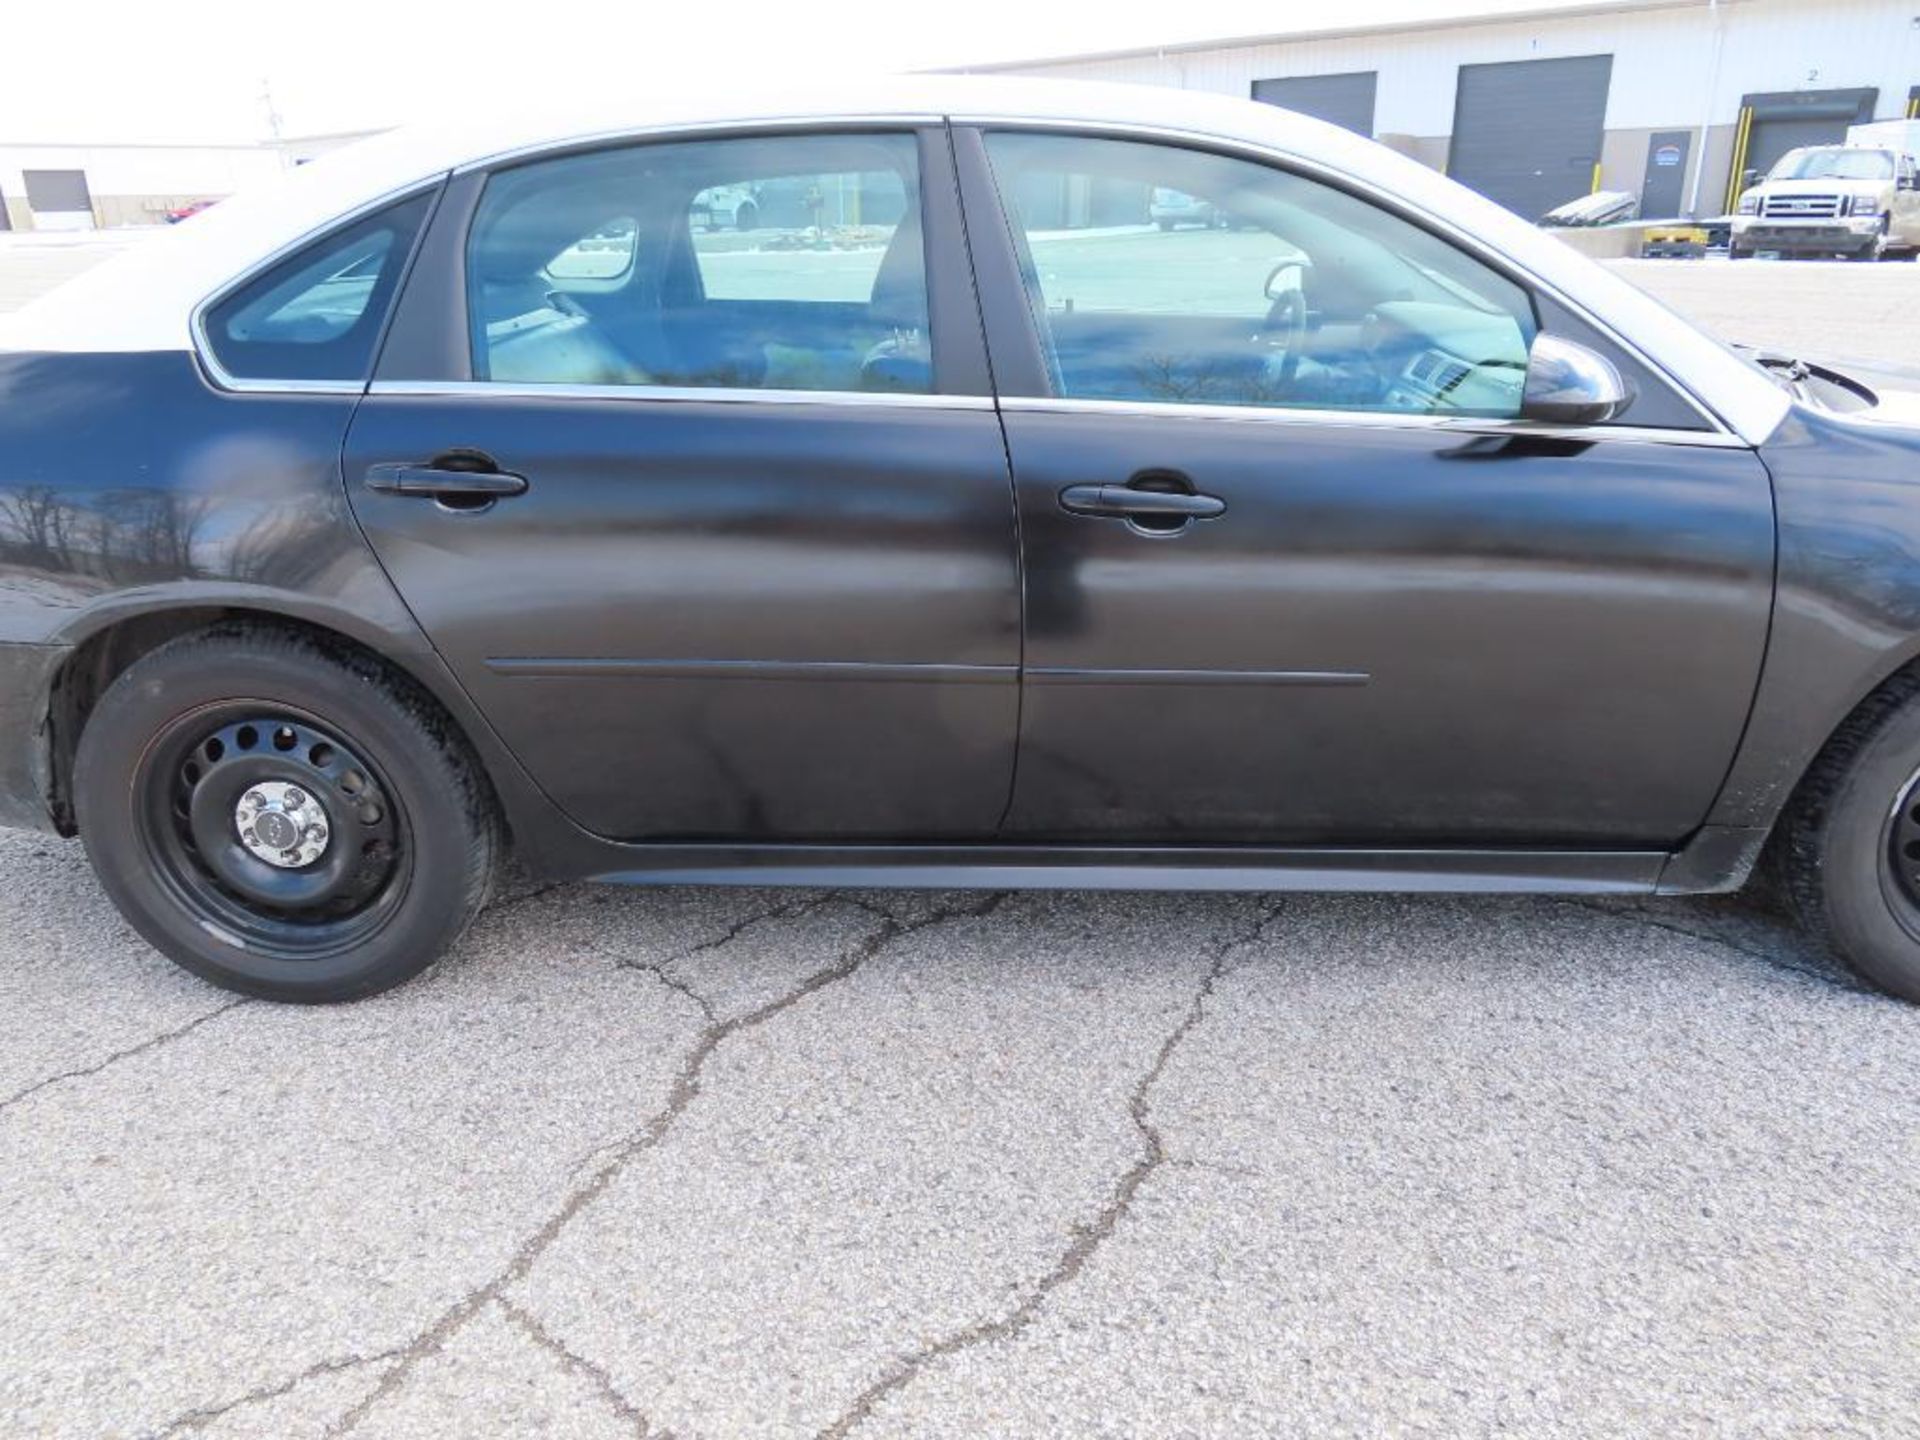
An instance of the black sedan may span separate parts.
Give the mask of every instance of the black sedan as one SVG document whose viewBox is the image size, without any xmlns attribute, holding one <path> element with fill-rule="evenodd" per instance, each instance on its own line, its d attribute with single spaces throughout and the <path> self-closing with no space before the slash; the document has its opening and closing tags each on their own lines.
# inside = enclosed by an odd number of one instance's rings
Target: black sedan
<svg viewBox="0 0 1920 1440">
<path fill-rule="evenodd" d="M 1810 927 L 1880 985 L 1920 999 L 1920 438 L 1868 384 L 1790 358 L 1735 354 L 1521 220 L 1383 148 L 1271 107 L 1132 88 L 921 79 L 788 104 L 704 105 L 562 125 L 448 127 L 366 141 L 228 202 L 44 299 L 0 331 L 0 821 L 82 836 L 107 890 L 152 944 L 213 983 L 289 1001 L 351 999 L 401 982 L 440 955 L 482 907 L 510 846 L 535 873 L 636 883 L 1687 892 L 1735 889 L 1767 855 Z M 1177 191 L 1236 219 L 1235 228 L 1159 228 L 1153 197 Z M 753 227 L 708 224 L 719 197 L 760 196 Z"/>
</svg>

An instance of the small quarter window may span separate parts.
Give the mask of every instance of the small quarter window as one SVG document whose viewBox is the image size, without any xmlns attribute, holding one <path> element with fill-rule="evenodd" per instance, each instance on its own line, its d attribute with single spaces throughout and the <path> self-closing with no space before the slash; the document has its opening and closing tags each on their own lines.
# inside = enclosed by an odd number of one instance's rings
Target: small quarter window
<svg viewBox="0 0 1920 1440">
<path fill-rule="evenodd" d="M 374 349 L 408 252 L 429 204 L 425 195 L 406 200 L 320 239 L 220 300 L 205 315 L 205 336 L 215 362 L 231 377 L 252 380 L 364 380 L 370 372 Z"/>
</svg>

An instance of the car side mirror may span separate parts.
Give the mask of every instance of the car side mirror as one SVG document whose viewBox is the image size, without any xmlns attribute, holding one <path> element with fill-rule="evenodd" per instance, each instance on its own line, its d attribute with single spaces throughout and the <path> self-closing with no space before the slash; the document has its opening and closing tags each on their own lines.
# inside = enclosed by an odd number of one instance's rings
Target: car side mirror
<svg viewBox="0 0 1920 1440">
<path fill-rule="evenodd" d="M 1760 172 L 1756 169 L 1749 168 L 1742 172 L 1741 189 L 1751 188 L 1759 183 L 1762 177 Z"/>
<path fill-rule="evenodd" d="M 1553 424 L 1594 425 L 1613 419 L 1625 410 L 1633 397 L 1630 386 L 1609 359 L 1591 349 L 1568 340 L 1543 333 L 1535 337 L 1527 361 L 1520 418 Z"/>
</svg>

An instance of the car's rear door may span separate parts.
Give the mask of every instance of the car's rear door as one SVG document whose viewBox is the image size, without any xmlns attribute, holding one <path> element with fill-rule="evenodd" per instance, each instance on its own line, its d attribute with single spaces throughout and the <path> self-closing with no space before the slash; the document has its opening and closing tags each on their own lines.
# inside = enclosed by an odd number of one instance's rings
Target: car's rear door
<svg viewBox="0 0 1920 1440">
<path fill-rule="evenodd" d="M 675 138 L 541 158 L 453 180 L 404 293 L 373 387 L 351 426 L 344 467 L 356 514 L 387 570 L 441 653 L 537 781 L 580 824 L 607 837 L 759 840 L 969 838 L 991 834 L 1007 803 L 1017 720 L 1020 602 L 1012 496 L 962 244 L 945 135 L 901 129 Z M 712 187 L 776 181 L 820 194 L 801 222 L 712 231 L 694 198 Z"/>
<path fill-rule="evenodd" d="M 955 138 L 1019 504 L 1027 579 L 1026 698 L 1010 836 L 1084 841 L 1665 847 L 1702 822 L 1730 762 L 1751 703 L 1767 636 L 1774 546 L 1769 478 L 1757 457 L 1576 315 L 1382 201 L 1248 158 L 1120 135 L 959 131 Z M 1530 336 L 1542 328 L 1610 351 L 1641 391 L 1619 426 L 1573 431 L 1516 422 Z M 1154 186 L 1204 197 L 1244 229 L 1157 231 L 1146 208 Z M 1036 217 L 1031 198 L 1052 194 L 1068 202 Z"/>
</svg>

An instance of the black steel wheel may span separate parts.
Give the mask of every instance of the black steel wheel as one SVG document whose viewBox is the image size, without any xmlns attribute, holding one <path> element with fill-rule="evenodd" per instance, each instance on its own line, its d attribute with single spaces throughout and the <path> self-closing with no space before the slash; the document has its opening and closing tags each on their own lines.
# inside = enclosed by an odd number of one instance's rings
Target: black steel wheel
<svg viewBox="0 0 1920 1440">
<path fill-rule="evenodd" d="M 137 661 L 102 694 L 82 733 L 75 761 L 74 805 L 83 840 L 106 889 L 142 935 L 177 962 L 219 985 L 266 998 L 312 1002 L 359 998 L 399 983 L 433 962 L 471 922 L 490 890 L 502 843 L 488 788 L 465 744 L 426 696 L 375 660 L 296 631 L 231 627 L 176 639 Z"/>
<path fill-rule="evenodd" d="M 393 916 L 411 871 L 412 841 L 407 821 L 378 770 L 347 742 L 309 715 L 238 701 L 184 717 L 168 727 L 142 759 L 138 776 L 140 837 L 151 863 L 178 902 L 210 927 L 236 937 L 258 952 L 293 960 L 325 956 L 362 944 Z"/>
<path fill-rule="evenodd" d="M 1908 777 L 1895 798 L 1884 822 L 1881 883 L 1889 906 L 1896 918 L 1920 945 L 1920 771 Z"/>
</svg>

